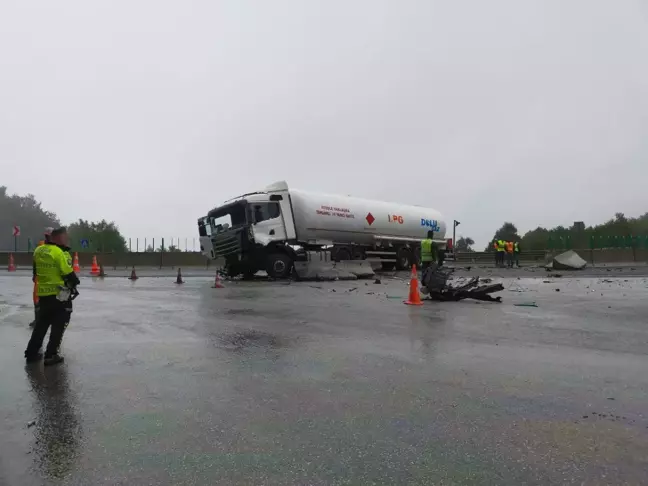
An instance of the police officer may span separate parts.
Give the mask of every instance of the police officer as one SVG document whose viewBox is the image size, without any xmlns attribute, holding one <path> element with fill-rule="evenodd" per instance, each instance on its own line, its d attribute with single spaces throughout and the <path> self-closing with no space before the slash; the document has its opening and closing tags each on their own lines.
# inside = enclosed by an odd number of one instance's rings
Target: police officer
<svg viewBox="0 0 648 486">
<path fill-rule="evenodd" d="M 39 314 L 29 342 L 25 351 L 25 357 L 28 362 L 38 361 L 41 357 L 40 352 L 47 330 L 51 327 L 50 336 L 44 357 L 44 365 L 58 364 L 64 360 L 59 354 L 59 350 L 66 324 L 69 320 L 69 302 L 71 298 L 71 293 L 80 282 L 72 268 L 70 258 L 61 247 L 68 247 L 68 237 L 66 229 L 62 227 L 52 231 L 50 241 L 36 249 L 33 257 L 36 268 L 39 303 Z"/>
<path fill-rule="evenodd" d="M 33 275 L 32 280 L 34 284 L 33 296 L 33 300 L 35 313 L 35 317 L 34 321 L 30 323 L 29 327 L 34 327 L 34 326 L 38 319 L 39 306 L 39 302 L 37 290 L 37 276 L 36 265 L 33 261 Z M 39 247 L 46 243 L 50 242 L 51 233 L 54 228 L 50 227 L 45 228 L 44 236 L 44 240 L 39 242 Z"/>
</svg>

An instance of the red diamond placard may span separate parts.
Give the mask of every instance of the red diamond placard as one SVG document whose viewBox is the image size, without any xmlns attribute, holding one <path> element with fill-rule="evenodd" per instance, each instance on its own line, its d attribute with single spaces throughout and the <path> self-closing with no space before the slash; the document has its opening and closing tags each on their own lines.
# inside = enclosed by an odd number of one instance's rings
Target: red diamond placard
<svg viewBox="0 0 648 486">
<path fill-rule="evenodd" d="M 367 221 L 369 225 L 373 225 L 372 224 L 375 220 L 375 219 L 371 213 L 368 213 L 366 217 L 366 221 Z"/>
</svg>

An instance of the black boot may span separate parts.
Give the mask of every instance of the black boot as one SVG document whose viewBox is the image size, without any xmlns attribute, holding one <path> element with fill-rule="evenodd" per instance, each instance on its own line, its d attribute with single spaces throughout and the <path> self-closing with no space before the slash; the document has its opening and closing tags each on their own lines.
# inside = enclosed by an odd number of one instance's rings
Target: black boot
<svg viewBox="0 0 648 486">
<path fill-rule="evenodd" d="M 57 354 L 49 357 L 45 357 L 44 361 L 44 365 L 47 366 L 54 365 L 60 363 L 64 361 L 63 357 Z"/>
<path fill-rule="evenodd" d="M 30 355 L 25 354 L 25 358 L 27 363 L 32 363 L 40 361 L 43 357 L 43 354 L 41 353 L 38 353 Z"/>
</svg>

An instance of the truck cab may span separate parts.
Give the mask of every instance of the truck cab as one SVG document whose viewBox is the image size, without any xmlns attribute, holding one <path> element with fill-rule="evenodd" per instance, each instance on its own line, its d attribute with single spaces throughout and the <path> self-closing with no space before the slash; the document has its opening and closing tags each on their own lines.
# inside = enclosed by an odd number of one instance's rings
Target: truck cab
<svg viewBox="0 0 648 486">
<path fill-rule="evenodd" d="M 287 243 L 296 239 L 288 191 L 280 188 L 270 189 L 265 192 L 253 193 L 228 201 L 223 205 L 213 209 L 205 216 L 198 220 L 201 251 L 207 258 L 220 261 L 229 275 L 242 275 L 250 277 L 260 270 L 265 270 L 273 278 L 286 278 L 291 272 L 296 253 Z"/>
</svg>

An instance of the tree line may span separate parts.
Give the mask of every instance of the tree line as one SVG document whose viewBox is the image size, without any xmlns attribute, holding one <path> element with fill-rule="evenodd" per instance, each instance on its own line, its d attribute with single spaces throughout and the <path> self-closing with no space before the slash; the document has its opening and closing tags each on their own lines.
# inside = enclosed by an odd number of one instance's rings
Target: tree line
<svg viewBox="0 0 648 486">
<path fill-rule="evenodd" d="M 15 242 L 21 251 L 34 248 L 44 237 L 44 228 L 61 226 L 61 222 L 56 214 L 43 208 L 41 204 L 33 194 L 22 196 L 15 194 L 10 195 L 6 186 L 0 186 L 0 250 L 13 251 Z M 123 253 L 129 251 L 127 242 L 115 222 L 103 220 L 95 222 L 80 219 L 67 225 L 72 251 L 89 251 Z M 171 245 L 165 247 L 161 244 L 157 249 L 149 245 L 145 251 L 154 251 L 177 252 L 181 251 L 177 246 Z M 15 225 L 20 227 L 20 235 L 16 242 L 11 232 Z"/>
<path fill-rule="evenodd" d="M 520 236 L 517 228 L 512 222 L 506 222 L 497 230 L 484 251 L 493 251 L 492 241 L 502 239 L 508 241 L 519 242 L 522 250 L 544 250 L 548 248 L 550 241 L 565 240 L 569 238 L 584 248 L 588 247 L 591 237 L 598 239 L 613 237 L 648 236 L 648 212 L 640 216 L 627 218 L 623 213 L 617 212 L 614 217 L 601 224 L 590 226 L 575 224 L 569 227 L 560 225 L 550 229 L 539 227 Z"/>
</svg>

